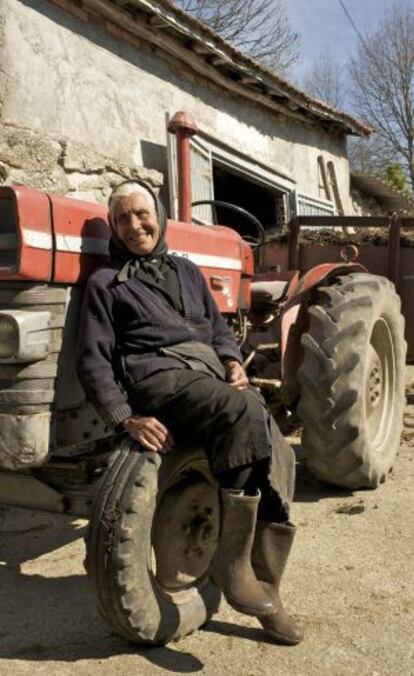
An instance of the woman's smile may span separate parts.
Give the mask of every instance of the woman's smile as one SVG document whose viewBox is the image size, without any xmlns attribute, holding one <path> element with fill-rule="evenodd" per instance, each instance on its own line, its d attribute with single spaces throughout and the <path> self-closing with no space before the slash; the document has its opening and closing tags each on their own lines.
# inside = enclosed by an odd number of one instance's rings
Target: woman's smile
<svg viewBox="0 0 414 676">
<path fill-rule="evenodd" d="M 135 193 L 120 199 L 115 209 L 113 216 L 113 223 L 118 237 L 133 254 L 140 255 L 145 255 L 151 252 L 156 246 L 159 239 L 160 230 L 156 214 L 154 208 L 144 196 Z"/>
</svg>

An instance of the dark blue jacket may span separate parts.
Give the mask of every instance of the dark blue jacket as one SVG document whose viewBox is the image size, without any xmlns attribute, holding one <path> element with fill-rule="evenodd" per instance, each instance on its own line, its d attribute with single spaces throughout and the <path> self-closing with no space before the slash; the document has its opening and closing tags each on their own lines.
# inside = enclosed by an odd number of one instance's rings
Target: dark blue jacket
<svg viewBox="0 0 414 676">
<path fill-rule="evenodd" d="M 220 359 L 231 358 L 241 361 L 241 355 L 232 332 L 221 315 L 199 268 L 189 260 L 179 257 L 174 257 L 180 287 L 184 313 L 180 315 L 155 286 L 134 277 L 124 282 L 117 281 L 118 267 L 112 262 L 95 272 L 88 281 L 85 292 L 80 323 L 80 340 L 78 360 L 78 374 L 87 396 L 95 405 L 109 425 L 117 425 L 133 413 L 127 394 L 128 385 L 138 382 L 152 373 L 167 369 L 183 367 L 182 362 L 158 352 L 161 348 L 188 341 L 198 341 L 213 347 Z"/>
</svg>

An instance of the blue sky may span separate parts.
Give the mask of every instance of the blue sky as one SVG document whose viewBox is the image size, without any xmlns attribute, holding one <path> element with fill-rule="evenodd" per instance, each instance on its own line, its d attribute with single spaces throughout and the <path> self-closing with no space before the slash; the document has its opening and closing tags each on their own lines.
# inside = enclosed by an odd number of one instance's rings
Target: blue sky
<svg viewBox="0 0 414 676">
<path fill-rule="evenodd" d="M 291 78 L 300 83 L 307 72 L 320 53 L 328 50 L 338 64 L 344 65 L 357 47 L 357 37 L 338 0 L 284 0 L 286 13 L 294 29 L 301 34 L 300 60 L 291 74 Z M 385 0 L 343 0 L 354 21 L 362 32 L 373 30 L 382 16 L 386 4 Z"/>
</svg>

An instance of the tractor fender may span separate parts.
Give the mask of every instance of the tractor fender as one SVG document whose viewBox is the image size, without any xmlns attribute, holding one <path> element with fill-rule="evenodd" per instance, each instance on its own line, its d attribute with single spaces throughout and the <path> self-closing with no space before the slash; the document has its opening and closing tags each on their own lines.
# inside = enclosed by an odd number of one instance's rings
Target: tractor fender
<svg viewBox="0 0 414 676">
<path fill-rule="evenodd" d="M 303 358 L 303 352 L 301 344 L 301 336 L 306 332 L 308 324 L 308 296 L 310 291 L 324 283 L 341 275 L 345 275 L 354 272 L 369 272 L 364 266 L 356 263 L 326 263 L 314 267 L 300 277 L 298 272 L 291 281 L 288 288 L 286 301 L 281 320 L 281 358 L 282 388 L 281 395 L 284 405 L 292 404 L 297 398 L 299 394 L 299 385 L 297 381 L 297 372 Z"/>
</svg>

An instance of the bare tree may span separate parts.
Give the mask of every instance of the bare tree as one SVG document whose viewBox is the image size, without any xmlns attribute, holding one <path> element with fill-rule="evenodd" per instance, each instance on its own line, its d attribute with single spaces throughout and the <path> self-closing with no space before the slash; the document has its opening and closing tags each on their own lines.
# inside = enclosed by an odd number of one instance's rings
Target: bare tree
<svg viewBox="0 0 414 676">
<path fill-rule="evenodd" d="M 347 152 L 350 164 L 352 170 L 364 172 L 376 175 L 380 175 L 387 163 L 384 161 L 379 162 L 378 158 L 380 151 L 380 144 L 378 142 L 377 134 L 369 138 L 364 138 L 353 136 L 348 137 L 347 142 Z"/>
<path fill-rule="evenodd" d="M 205 22 L 214 30 L 240 50 L 245 51 L 271 69 L 285 71 L 298 60 L 299 34 L 293 30 L 287 17 L 282 3 L 278 0 L 176 0 L 176 4 L 189 13 Z"/>
<path fill-rule="evenodd" d="M 356 111 L 370 122 L 377 129 L 377 137 L 370 145 L 371 161 L 375 161 L 378 170 L 382 172 L 389 163 L 400 162 L 407 174 L 414 189 L 414 25 L 414 9 L 410 2 L 398 1 L 389 6 L 377 29 L 369 35 L 362 36 L 357 55 L 351 60 L 351 71 Z"/>
<path fill-rule="evenodd" d="M 304 79 L 303 84 L 304 89 L 316 98 L 329 104 L 336 108 L 341 108 L 345 99 L 345 84 L 343 80 L 343 68 L 333 59 L 329 49 L 319 55 L 313 66 Z"/>
</svg>

